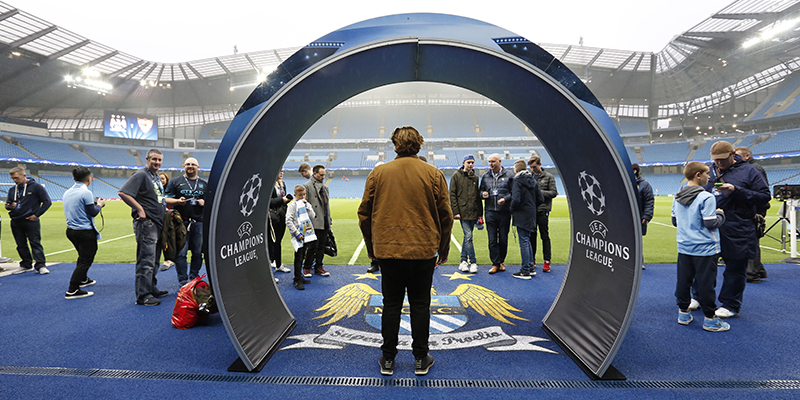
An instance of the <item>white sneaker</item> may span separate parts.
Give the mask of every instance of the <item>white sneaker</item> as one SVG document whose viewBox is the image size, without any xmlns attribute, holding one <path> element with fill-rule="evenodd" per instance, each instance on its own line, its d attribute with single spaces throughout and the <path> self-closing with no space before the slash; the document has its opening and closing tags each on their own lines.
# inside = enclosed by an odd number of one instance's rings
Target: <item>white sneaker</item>
<svg viewBox="0 0 800 400">
<path fill-rule="evenodd" d="M 281 266 L 277 268 L 277 271 L 285 273 L 293 272 L 283 264 L 281 264 Z"/>
<path fill-rule="evenodd" d="M 272 268 L 276 268 L 276 264 L 273 260 L 270 264 Z"/>
<path fill-rule="evenodd" d="M 700 304 L 699 303 L 696 299 L 692 298 L 689 306 L 688 309 L 692 311 L 698 310 L 700 308 Z"/>
<path fill-rule="evenodd" d="M 39 274 L 43 275 L 45 274 L 49 274 L 50 272 L 46 267 L 42 267 L 36 272 Z"/>
<path fill-rule="evenodd" d="M 740 315 L 737 313 L 735 313 L 723 307 L 721 307 L 716 310 L 715 314 L 717 317 L 724 318 L 728 318 L 737 317 Z"/>
<path fill-rule="evenodd" d="M 26 268 L 20 267 L 16 268 L 18 269 L 12 270 L 12 274 L 19 274 L 32 271 L 36 270 L 32 267 Z"/>
<path fill-rule="evenodd" d="M 467 261 L 462 261 L 459 266 L 459 270 L 462 272 L 467 272 L 469 269 L 469 265 Z"/>
<path fill-rule="evenodd" d="M 477 273 L 478 271 L 478 267 L 476 263 L 471 263 L 469 267 L 469 272 L 472 273 Z"/>
<path fill-rule="evenodd" d="M 280 281 L 279 280 L 278 278 L 274 278 L 274 279 L 276 283 Z"/>
</svg>

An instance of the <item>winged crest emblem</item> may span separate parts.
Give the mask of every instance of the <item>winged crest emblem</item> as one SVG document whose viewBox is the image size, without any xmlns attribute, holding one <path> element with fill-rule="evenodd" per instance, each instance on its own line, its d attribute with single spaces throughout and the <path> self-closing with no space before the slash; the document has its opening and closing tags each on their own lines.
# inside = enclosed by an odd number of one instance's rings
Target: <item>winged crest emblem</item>
<svg viewBox="0 0 800 400">
<path fill-rule="evenodd" d="M 522 311 L 512 306 L 507 299 L 500 296 L 494 291 L 475 284 L 461 284 L 451 294 L 444 296 L 437 296 L 435 289 L 432 289 L 432 323 L 437 316 L 436 305 L 441 304 L 441 309 L 455 310 L 447 316 L 446 320 L 455 324 L 450 330 L 459 328 L 467 322 L 465 309 L 471 309 L 483 316 L 490 316 L 504 323 L 515 325 L 511 320 L 529 321 L 513 313 Z M 344 318 L 349 318 L 360 313 L 362 309 L 366 309 L 367 322 L 378 328 L 372 321 L 377 321 L 382 311 L 382 294 L 365 283 L 352 283 L 336 290 L 333 296 L 327 299 L 323 306 L 314 311 L 323 313 L 313 319 L 327 319 L 320 326 L 331 325 Z M 457 304 L 452 304 L 451 299 L 457 299 Z M 463 309 L 463 313 L 458 312 L 458 308 Z M 459 321 L 459 314 L 464 316 Z"/>
</svg>

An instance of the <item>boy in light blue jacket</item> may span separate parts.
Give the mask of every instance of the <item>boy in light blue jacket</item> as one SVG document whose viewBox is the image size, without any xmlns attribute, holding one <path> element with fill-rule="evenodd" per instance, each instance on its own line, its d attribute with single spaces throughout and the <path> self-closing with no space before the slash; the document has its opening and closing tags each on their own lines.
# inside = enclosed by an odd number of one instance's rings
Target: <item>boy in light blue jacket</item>
<svg viewBox="0 0 800 400">
<path fill-rule="evenodd" d="M 677 227 L 677 244 L 678 248 L 676 298 L 679 309 L 678 324 L 688 325 L 693 319 L 689 309 L 691 298 L 691 288 L 694 281 L 699 303 L 705 316 L 703 330 L 714 332 L 730 330 L 729 324 L 716 317 L 715 291 L 717 271 L 716 257 L 720 251 L 720 238 L 718 229 L 725 221 L 724 212 L 716 207 L 716 200 L 714 195 L 704 190 L 704 186 L 709 182 L 709 166 L 699 162 L 689 162 L 684 169 L 684 175 L 689 181 L 687 186 L 682 187 L 675 196 L 672 208 L 672 224 Z"/>
</svg>

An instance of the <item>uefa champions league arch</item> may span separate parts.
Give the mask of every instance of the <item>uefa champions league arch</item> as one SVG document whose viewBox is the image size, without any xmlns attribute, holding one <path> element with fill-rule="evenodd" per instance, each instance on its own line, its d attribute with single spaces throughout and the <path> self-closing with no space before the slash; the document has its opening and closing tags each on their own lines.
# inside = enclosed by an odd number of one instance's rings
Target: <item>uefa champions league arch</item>
<svg viewBox="0 0 800 400">
<path fill-rule="evenodd" d="M 528 40 L 496 26 L 472 19 L 440 14 L 402 14 L 371 19 L 334 31 L 296 52 L 252 92 L 231 123 L 215 159 L 209 181 L 211 205 L 205 209 L 206 261 L 225 327 L 239 357 L 230 370 L 258 371 L 278 348 L 297 323 L 273 280 L 266 247 L 269 186 L 261 183 L 273 181 L 288 154 L 309 127 L 324 114 L 352 96 L 377 87 L 404 82 L 430 82 L 448 84 L 474 91 L 500 104 L 533 130 L 553 159 L 567 191 L 572 233 L 568 266 L 558 294 L 542 322 L 542 328 L 592 379 L 625 379 L 610 363 L 620 347 L 631 320 L 640 282 L 642 246 L 636 192 L 626 150 L 608 115 L 588 88 L 556 58 Z"/>
</svg>

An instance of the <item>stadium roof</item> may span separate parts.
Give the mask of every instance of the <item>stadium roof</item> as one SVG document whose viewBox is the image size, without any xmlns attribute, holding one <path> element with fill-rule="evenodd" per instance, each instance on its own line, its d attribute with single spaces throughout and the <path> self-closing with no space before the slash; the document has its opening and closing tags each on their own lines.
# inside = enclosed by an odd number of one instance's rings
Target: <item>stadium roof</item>
<svg viewBox="0 0 800 400">
<path fill-rule="evenodd" d="M 200 110 L 200 118 L 190 118 L 182 123 L 175 118 L 174 125 L 212 122 L 229 119 L 261 75 L 269 72 L 301 47 L 251 52 L 177 63 L 157 63 L 121 52 L 0 2 L 0 51 L 8 57 L 0 57 L 0 115 L 38 120 L 56 118 L 91 118 L 104 109 L 195 115 Z M 654 113 L 656 107 L 661 106 L 663 115 L 704 111 L 775 84 L 800 67 L 798 32 L 800 25 L 800 0 L 738 0 L 676 37 L 661 51 L 657 53 L 596 48 L 577 45 L 539 44 L 585 80 L 590 88 L 607 108 L 635 105 L 644 110 L 641 116 Z M 96 77 L 84 75 L 89 69 Z M 209 112 L 219 116 L 207 118 Z M 74 81 L 64 82 L 67 75 Z"/>
</svg>

